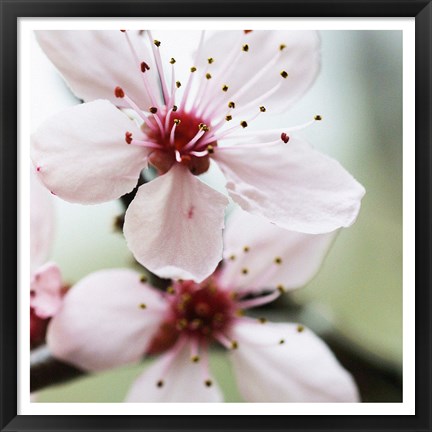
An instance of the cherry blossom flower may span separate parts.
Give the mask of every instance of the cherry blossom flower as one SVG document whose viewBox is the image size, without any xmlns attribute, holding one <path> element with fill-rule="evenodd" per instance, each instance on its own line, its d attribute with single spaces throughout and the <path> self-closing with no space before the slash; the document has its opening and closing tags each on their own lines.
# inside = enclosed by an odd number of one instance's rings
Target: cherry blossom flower
<svg viewBox="0 0 432 432">
<path fill-rule="evenodd" d="M 152 288 L 137 272 L 127 269 L 112 269 L 93 273 L 76 284 L 67 294 L 61 310 L 50 323 L 47 339 L 49 348 L 55 356 L 86 371 L 99 371 L 139 360 L 146 355 L 161 355 L 132 385 L 126 400 L 130 402 L 222 402 L 223 394 L 211 374 L 208 362 L 208 349 L 211 344 L 218 343 L 229 352 L 239 391 L 247 402 L 355 402 L 359 400 L 356 386 L 350 374 L 342 367 L 326 345 L 313 332 L 301 325 L 290 323 L 273 323 L 261 318 L 257 319 L 244 316 L 245 310 L 274 301 L 281 293 L 301 286 L 311 279 L 318 269 L 333 239 L 333 234 L 315 235 L 289 232 L 271 224 L 264 225 L 256 217 L 242 213 L 229 224 L 226 231 L 226 258 L 221 269 L 200 284 L 192 281 L 175 281 L 165 293 Z"/>
<path fill-rule="evenodd" d="M 249 131 L 258 117 L 269 116 L 286 110 L 311 86 L 319 70 L 319 37 L 314 31 L 220 31 L 207 38 L 203 32 L 194 56 L 194 63 L 180 82 L 175 57 L 165 60 L 162 54 L 163 40 L 154 39 L 152 32 L 122 31 L 41 31 L 36 33 L 40 45 L 65 78 L 77 96 L 86 102 L 56 115 L 41 126 L 32 137 L 32 159 L 41 180 L 53 193 L 68 201 L 86 204 L 98 203 L 118 198 L 134 189 L 142 170 L 151 165 L 160 176 L 140 187 L 125 216 L 124 233 L 129 247 L 137 260 L 151 271 L 165 278 L 180 277 L 201 282 L 213 272 L 222 255 L 222 230 L 227 197 L 201 181 L 197 176 L 206 172 L 214 161 L 226 176 L 226 189 L 230 197 L 244 209 L 288 230 L 314 234 L 328 232 L 351 225 L 357 217 L 364 188 L 335 161 L 315 150 L 295 134 L 296 130 L 321 119 L 318 114 L 312 121 L 298 127 Z"/>
<path fill-rule="evenodd" d="M 30 337 L 31 347 L 39 344 L 44 338 L 49 319 L 56 314 L 60 307 L 62 299 L 62 292 L 63 284 L 60 270 L 56 264 L 52 262 L 45 262 L 48 256 L 51 248 L 53 237 L 54 216 L 53 205 L 50 195 L 46 189 L 42 186 L 37 178 L 32 173 L 30 195 L 31 199 L 30 220 L 30 266 L 31 270 L 30 277 Z"/>
</svg>

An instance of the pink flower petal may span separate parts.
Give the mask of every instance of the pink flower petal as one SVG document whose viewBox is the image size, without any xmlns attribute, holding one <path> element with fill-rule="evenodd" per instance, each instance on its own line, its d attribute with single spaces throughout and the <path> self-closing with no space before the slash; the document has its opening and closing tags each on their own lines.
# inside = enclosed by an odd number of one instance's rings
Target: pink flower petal
<svg viewBox="0 0 432 432">
<path fill-rule="evenodd" d="M 141 280 L 139 274 L 131 270 L 123 269 L 112 269 L 93 273 L 80 281 L 66 294 L 62 308 L 49 325 L 47 336 L 47 343 L 54 356 L 85 370 L 93 371 L 106 369 L 140 360 L 152 338 L 157 331 L 164 317 L 166 306 L 159 293 Z"/>
<path fill-rule="evenodd" d="M 279 112 L 288 108 L 309 88 L 316 78 L 320 65 L 320 41 L 316 31 L 267 31 L 255 30 L 246 34 L 240 31 L 221 31 L 217 32 L 205 42 L 201 57 L 198 63 L 199 70 L 203 70 L 208 67 L 212 77 L 213 86 L 208 89 L 206 100 L 210 105 L 215 99 L 221 102 L 218 114 L 223 115 L 227 112 L 227 101 L 234 101 L 236 105 L 233 115 L 249 103 L 256 101 L 249 110 L 258 112 L 258 107 L 263 104 L 269 112 Z M 209 67 L 207 63 L 207 57 L 212 57 L 214 61 Z M 221 91 L 222 85 L 227 85 L 229 89 L 225 92 Z M 284 71 L 289 75 L 285 78 L 281 75 Z M 227 59 L 230 65 L 227 69 Z"/>
<path fill-rule="evenodd" d="M 214 156 L 228 180 L 227 188 L 232 198 L 246 211 L 264 217 L 279 226 L 289 230 L 313 234 L 329 232 L 353 224 L 360 210 L 360 202 L 365 192 L 363 187 L 336 161 L 311 148 L 308 144 L 298 139 L 291 138 L 288 144 L 277 145 L 265 148 L 243 149 L 239 143 L 239 150 L 216 151 Z"/>
<path fill-rule="evenodd" d="M 126 92 L 140 107 L 147 109 L 152 105 L 145 91 L 140 66 L 136 61 L 130 49 L 125 35 L 118 30 L 102 31 L 86 31 L 82 30 L 62 31 L 36 31 L 37 40 L 44 51 L 60 72 L 71 87 L 76 96 L 86 101 L 91 101 L 97 99 L 107 99 L 116 105 L 125 107 L 124 100 L 115 97 L 114 90 L 116 86 L 122 87 Z M 145 36 L 140 34 L 136 31 L 130 31 L 128 34 L 139 56 L 139 61 L 151 64 L 151 57 L 145 45 Z M 154 88 L 156 85 L 157 76 L 154 67 L 148 75 Z"/>
<path fill-rule="evenodd" d="M 30 249 L 31 269 L 34 270 L 45 262 L 49 254 L 53 239 L 54 217 L 54 211 L 52 197 L 45 187 L 43 187 L 32 169 L 30 176 Z"/>
<path fill-rule="evenodd" d="M 175 165 L 164 175 L 140 187 L 125 216 L 124 232 L 129 248 L 140 263 L 158 276 L 166 278 L 192 279 L 199 282 L 203 280 L 211 274 L 222 257 L 222 229 L 224 225 L 224 210 L 228 202 L 226 197 L 206 185 L 180 165 Z"/>
<path fill-rule="evenodd" d="M 173 353 L 169 352 L 160 358 L 151 366 L 135 381 L 128 394 L 126 400 L 128 402 L 223 402 L 223 397 L 221 391 L 215 381 L 209 375 L 204 373 L 201 364 L 192 362 L 190 358 L 190 351 L 186 348 L 184 348 L 173 357 Z M 211 380 L 211 386 L 206 385 L 207 380 Z"/>
<path fill-rule="evenodd" d="M 264 289 L 275 288 L 281 285 L 284 289 L 291 290 L 305 285 L 318 271 L 337 232 L 316 235 L 293 232 L 281 228 L 263 219 L 247 213 L 241 210 L 237 210 L 228 218 L 224 235 L 224 265 L 220 275 L 220 283 L 224 286 L 237 289 L 237 291 L 260 291 Z M 247 275 L 242 271 L 246 268 L 248 270 Z"/>
<path fill-rule="evenodd" d="M 238 341 L 238 349 L 232 352 L 232 358 L 236 379 L 241 393 L 248 402 L 358 402 L 360 398 L 353 378 L 340 364 L 324 342 L 308 329 L 293 324 L 271 323 L 262 324 L 244 320 L 240 320 L 233 330 L 232 337 Z"/>
<path fill-rule="evenodd" d="M 62 303 L 62 290 L 63 284 L 60 270 L 56 264 L 52 263 L 47 263 L 36 271 L 32 276 L 30 285 L 31 293 L 31 306 L 34 310 L 35 314 L 41 318 L 46 318 L 54 316 L 60 308 Z"/>
<path fill-rule="evenodd" d="M 41 180 L 51 192 L 70 202 L 89 203 L 98 203 L 118 198 L 122 195 L 131 191 L 136 185 L 140 172 L 146 165 L 147 149 L 127 144 L 125 140 L 125 132 L 129 131 L 136 135 L 142 134 L 137 126 L 123 113 L 107 101 L 100 100 L 73 107 L 56 115 L 43 124 L 32 137 L 32 159 Z"/>
</svg>

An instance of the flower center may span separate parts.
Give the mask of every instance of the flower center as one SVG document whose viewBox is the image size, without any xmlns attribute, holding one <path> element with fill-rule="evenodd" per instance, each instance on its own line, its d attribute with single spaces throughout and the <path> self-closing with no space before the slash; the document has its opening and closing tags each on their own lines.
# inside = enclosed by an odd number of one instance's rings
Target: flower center
<svg viewBox="0 0 432 432">
<path fill-rule="evenodd" d="M 151 354 L 162 352 L 172 347 L 179 337 L 183 336 L 194 340 L 200 344 L 218 340 L 220 336 L 227 334 L 235 318 L 236 304 L 230 293 L 217 287 L 214 280 L 210 279 L 200 285 L 192 281 L 176 282 L 168 298 L 170 306 L 167 318 L 154 338 L 147 351 Z"/>
<path fill-rule="evenodd" d="M 189 168 L 190 172 L 197 175 L 204 173 L 209 169 L 210 161 L 208 148 L 216 147 L 216 141 L 203 143 L 209 132 L 209 128 L 204 119 L 198 117 L 191 112 L 187 112 L 182 110 L 171 110 L 164 114 L 159 114 L 159 127 L 145 131 L 149 140 L 154 143 L 159 147 L 154 149 L 149 157 L 149 161 L 160 173 L 164 173 L 168 171 L 174 163 L 180 163 Z"/>
</svg>

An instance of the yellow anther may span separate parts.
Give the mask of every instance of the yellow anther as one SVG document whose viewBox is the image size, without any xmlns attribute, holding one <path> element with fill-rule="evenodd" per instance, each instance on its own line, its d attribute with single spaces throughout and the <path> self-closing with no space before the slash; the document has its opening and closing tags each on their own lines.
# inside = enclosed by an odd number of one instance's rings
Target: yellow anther
<svg viewBox="0 0 432 432">
<path fill-rule="evenodd" d="M 248 44 L 244 44 L 242 47 L 242 49 L 244 52 L 248 52 L 249 50 L 249 46 Z"/>
<path fill-rule="evenodd" d="M 156 114 L 157 112 L 158 111 L 156 107 L 150 107 L 149 110 L 152 114 Z"/>
<path fill-rule="evenodd" d="M 190 69 L 190 70 L 192 73 L 196 72 L 197 68 L 194 66 L 193 65 Z"/>
<path fill-rule="evenodd" d="M 211 64 L 214 62 L 214 59 L 211 57 L 207 59 L 208 63 Z"/>
<path fill-rule="evenodd" d="M 140 282 L 145 283 L 148 281 L 148 277 L 145 275 L 141 275 L 140 278 Z"/>
<path fill-rule="evenodd" d="M 280 285 L 277 286 L 277 290 L 282 294 L 286 292 L 286 290 L 284 286 L 280 284 Z"/>
<path fill-rule="evenodd" d="M 229 259 L 232 261 L 233 261 L 237 258 L 236 257 L 233 253 L 233 255 L 230 255 Z"/>
<path fill-rule="evenodd" d="M 261 112 L 266 112 L 266 108 L 264 106 L 260 106 L 259 108 Z"/>
<path fill-rule="evenodd" d="M 284 70 L 283 71 L 282 70 L 280 74 L 284 79 L 288 77 L 288 73 Z"/>
<path fill-rule="evenodd" d="M 226 84 L 222 86 L 222 91 L 224 91 L 224 92 L 228 91 L 229 88 Z"/>
<path fill-rule="evenodd" d="M 241 271 L 241 272 L 243 275 L 247 275 L 249 272 L 249 270 L 247 268 L 243 268 Z"/>
<path fill-rule="evenodd" d="M 179 119 L 174 119 L 174 123 L 177 125 L 179 125 L 181 122 L 181 120 Z"/>
<path fill-rule="evenodd" d="M 211 74 L 210 73 L 206 73 L 205 77 L 207 78 L 205 79 L 209 79 L 208 80 L 212 78 Z"/>
<path fill-rule="evenodd" d="M 231 115 L 227 115 L 225 118 L 226 121 L 231 121 L 232 120 L 232 116 Z"/>
<path fill-rule="evenodd" d="M 320 115 L 315 115 L 314 118 L 314 120 L 319 121 L 323 120 L 322 119 L 322 116 Z"/>
<path fill-rule="evenodd" d="M 213 154 L 214 152 L 214 147 L 212 145 L 208 145 L 206 149 L 209 154 Z"/>
<path fill-rule="evenodd" d="M 267 321 L 267 319 L 263 317 L 259 317 L 261 318 L 258 318 L 258 320 L 261 324 L 265 324 Z"/>
<path fill-rule="evenodd" d="M 297 327 L 297 331 L 300 333 L 304 331 L 304 326 L 302 325 L 298 325 Z"/>
<path fill-rule="evenodd" d="M 180 81 L 176 81 L 176 87 L 179 88 L 181 87 L 181 82 Z"/>
<path fill-rule="evenodd" d="M 228 103 L 228 107 L 234 109 L 235 107 L 235 103 L 232 101 L 231 101 Z"/>
<path fill-rule="evenodd" d="M 211 380 L 207 380 L 203 383 L 208 387 L 211 387 L 213 383 L 212 382 Z"/>
<path fill-rule="evenodd" d="M 175 291 L 174 287 L 170 286 L 169 287 L 168 286 L 166 290 L 168 292 L 166 293 L 173 294 L 175 293 Z"/>
<path fill-rule="evenodd" d="M 245 246 L 244 245 L 243 250 L 245 253 L 249 252 L 250 248 L 249 246 Z"/>
<path fill-rule="evenodd" d="M 231 341 L 231 349 L 238 349 L 238 342 L 236 341 Z"/>
<path fill-rule="evenodd" d="M 191 357 L 191 361 L 195 363 L 199 362 L 200 358 L 198 355 L 195 355 Z"/>
<path fill-rule="evenodd" d="M 279 49 L 281 51 L 283 51 L 286 47 L 286 45 L 284 44 L 280 44 Z"/>
<path fill-rule="evenodd" d="M 279 265 L 280 264 L 282 263 L 282 259 L 281 257 L 277 257 L 274 259 L 274 263 Z"/>
<path fill-rule="evenodd" d="M 236 312 L 236 315 L 240 317 L 244 316 L 244 310 L 240 309 L 239 308 Z"/>
<path fill-rule="evenodd" d="M 142 303 L 139 305 L 140 310 L 141 309 L 146 309 L 147 308 L 146 304 Z"/>
<path fill-rule="evenodd" d="M 170 64 L 175 64 L 176 62 L 177 61 L 173 58 L 170 59 Z"/>
<path fill-rule="evenodd" d="M 249 124 L 245 121 L 241 121 L 240 124 L 243 128 L 246 128 L 248 125 Z"/>
<path fill-rule="evenodd" d="M 172 110 L 174 112 L 176 112 L 178 108 L 176 105 L 173 105 Z"/>
<path fill-rule="evenodd" d="M 285 342 L 284 338 L 283 340 L 282 338 L 279 342 L 280 345 L 284 344 Z"/>
<path fill-rule="evenodd" d="M 161 387 L 163 387 L 164 383 L 164 381 L 163 380 L 159 380 L 156 384 L 156 386 L 160 388 Z"/>
<path fill-rule="evenodd" d="M 159 47 L 161 44 L 161 42 L 155 39 L 153 42 L 155 46 Z"/>
</svg>

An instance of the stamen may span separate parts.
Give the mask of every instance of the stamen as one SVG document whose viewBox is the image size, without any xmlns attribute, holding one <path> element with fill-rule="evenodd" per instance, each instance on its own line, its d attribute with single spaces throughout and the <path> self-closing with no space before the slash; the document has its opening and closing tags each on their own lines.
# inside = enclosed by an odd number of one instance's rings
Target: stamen
<svg viewBox="0 0 432 432">
<path fill-rule="evenodd" d="M 116 87 L 115 88 L 114 93 L 117 98 L 124 98 L 125 94 L 122 88 L 118 86 Z"/>
<path fill-rule="evenodd" d="M 144 310 L 145 309 L 147 308 L 146 304 L 142 303 L 139 305 L 139 308 Z"/>
<path fill-rule="evenodd" d="M 242 49 L 244 52 L 248 52 L 249 50 L 249 46 L 248 44 L 244 44 L 242 48 Z"/>
<path fill-rule="evenodd" d="M 227 85 L 223 85 L 222 87 L 222 91 L 227 92 L 229 88 Z"/>
<path fill-rule="evenodd" d="M 238 349 L 238 342 L 234 340 L 231 340 L 221 333 L 218 333 L 214 335 L 215 339 L 220 343 L 226 348 L 230 350 L 234 349 Z"/>
<path fill-rule="evenodd" d="M 153 39 L 150 29 L 147 33 L 150 40 L 153 40 L 153 44 L 151 44 L 153 54 L 156 64 L 158 72 L 158 76 L 162 87 L 162 91 L 165 105 L 167 104 L 169 97 L 167 86 L 165 79 L 164 71 L 163 67 L 160 53 L 158 49 L 161 44 L 159 40 Z"/>
<path fill-rule="evenodd" d="M 279 49 L 281 51 L 283 51 L 286 47 L 286 45 L 284 44 L 280 44 Z"/>
<path fill-rule="evenodd" d="M 129 144 L 136 145 L 142 147 L 155 149 L 162 150 L 165 148 L 161 145 L 154 142 L 150 141 L 139 140 L 132 138 L 132 134 L 130 132 L 126 132 L 125 137 L 126 142 Z"/>
<path fill-rule="evenodd" d="M 212 64 L 214 61 L 215 60 L 211 57 L 207 59 L 208 63 L 208 64 Z"/>
<path fill-rule="evenodd" d="M 197 141 L 206 133 L 206 130 L 204 128 L 200 128 L 199 130 L 193 138 L 184 146 L 182 150 L 185 151 L 192 149 Z"/>
<path fill-rule="evenodd" d="M 237 307 L 241 309 L 248 309 L 267 304 L 273 301 L 279 297 L 280 296 L 280 292 L 276 290 L 271 293 L 266 295 L 251 299 L 245 300 L 241 300 L 237 302 Z"/>
<path fill-rule="evenodd" d="M 150 70 L 150 69 L 149 65 L 145 62 L 141 62 L 141 69 L 142 73 L 144 73 L 148 70 Z"/>
<path fill-rule="evenodd" d="M 145 69 L 146 65 L 148 69 L 150 69 L 146 62 L 140 62 L 138 55 L 131 41 L 127 32 L 124 32 L 130 51 L 131 51 L 136 63 L 143 73 Z M 157 100 L 148 82 L 147 75 L 147 74 L 142 73 L 142 77 L 145 89 L 153 105 L 157 106 L 158 105 Z M 143 72 L 143 68 L 144 66 L 144 70 Z"/>
<path fill-rule="evenodd" d="M 302 325 L 298 325 L 297 328 L 297 332 L 298 332 L 300 333 L 304 331 L 304 326 Z"/>
<path fill-rule="evenodd" d="M 170 59 L 170 64 L 172 64 L 172 65 L 176 63 L 176 60 L 173 58 Z"/>
<path fill-rule="evenodd" d="M 244 246 L 243 249 L 244 252 L 246 253 L 250 251 L 250 247 L 248 246 Z"/>
<path fill-rule="evenodd" d="M 142 111 L 136 104 L 124 91 L 121 87 L 117 86 L 118 87 L 115 87 L 114 93 L 116 97 L 124 99 L 131 109 L 133 109 L 144 122 L 147 126 L 153 130 L 155 130 L 158 128 L 153 124 L 152 124 Z"/>
<path fill-rule="evenodd" d="M 282 71 L 281 71 L 280 75 L 285 79 L 288 77 L 288 73 L 284 70 Z"/>
</svg>

